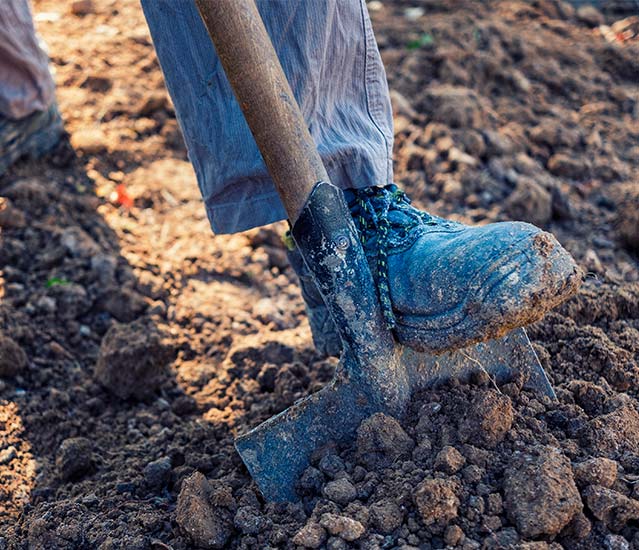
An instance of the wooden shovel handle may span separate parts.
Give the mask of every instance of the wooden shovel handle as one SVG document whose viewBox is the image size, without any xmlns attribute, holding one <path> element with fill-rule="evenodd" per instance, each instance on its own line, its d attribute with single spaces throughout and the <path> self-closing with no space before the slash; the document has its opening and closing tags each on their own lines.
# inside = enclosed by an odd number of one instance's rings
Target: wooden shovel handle
<svg viewBox="0 0 639 550">
<path fill-rule="evenodd" d="M 256 6 L 254 0 L 195 0 L 196 4 L 239 103 L 292 224 L 296 221 L 315 184 L 320 181 L 328 181 L 328 176 L 302 114 L 296 101 Z"/>
</svg>

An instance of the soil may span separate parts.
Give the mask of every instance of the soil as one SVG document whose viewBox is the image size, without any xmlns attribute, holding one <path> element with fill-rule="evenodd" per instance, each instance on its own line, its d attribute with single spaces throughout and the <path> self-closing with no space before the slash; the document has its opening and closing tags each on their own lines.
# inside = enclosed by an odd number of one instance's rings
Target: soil
<svg viewBox="0 0 639 550">
<path fill-rule="evenodd" d="M 50 51 L 62 111 L 73 148 L 63 145 L 44 160 L 16 165 L 0 184 L 0 549 L 99 549 L 274 548 L 639 549 L 639 223 L 639 20 L 580 13 L 560 1 L 388 0 L 368 3 L 394 97 L 396 178 L 419 205 L 434 213 L 474 224 L 510 219 L 529 220 L 555 233 L 587 274 L 581 293 L 528 330 L 558 394 L 557 402 L 521 390 L 517 379 L 498 387 L 487 377 L 417 395 L 405 419 L 375 415 L 364 422 L 352 447 L 323 449 L 298 483 L 300 504 L 265 504 L 233 448 L 234 437 L 326 384 L 336 363 L 315 353 L 298 288 L 280 240 L 284 223 L 232 236 L 212 236 L 137 0 L 34 1 L 37 26 Z"/>
</svg>

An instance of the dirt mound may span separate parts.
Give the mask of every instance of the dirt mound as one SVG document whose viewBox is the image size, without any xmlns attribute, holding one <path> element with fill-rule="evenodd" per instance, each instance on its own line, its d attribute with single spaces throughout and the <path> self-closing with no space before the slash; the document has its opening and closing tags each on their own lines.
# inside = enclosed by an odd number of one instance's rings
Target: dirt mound
<svg viewBox="0 0 639 550">
<path fill-rule="evenodd" d="M 363 422 L 353 446 L 324 448 L 298 481 L 299 504 L 264 503 L 232 445 L 234 437 L 329 382 L 336 364 L 314 353 L 299 291 L 279 238 L 285 224 L 233 236 L 209 237 L 209 228 L 138 2 L 97 0 L 79 16 L 54 0 L 35 1 L 38 25 L 52 52 L 60 105 L 78 157 L 63 148 L 44 161 L 19 165 L 0 182 L 0 548 L 67 549 L 305 548 L 612 549 L 639 548 L 639 266 L 637 256 L 637 182 L 639 178 L 639 46 L 632 17 L 619 21 L 554 0 L 488 2 L 429 0 L 370 2 L 369 6 L 393 91 L 397 180 L 419 204 L 433 213 L 476 224 L 515 218 L 532 221 L 555 233 L 588 274 L 580 294 L 528 330 L 558 393 L 556 403 L 522 391 L 518 379 L 497 387 L 486 377 L 417 395 L 405 419 L 376 415 Z"/>
</svg>

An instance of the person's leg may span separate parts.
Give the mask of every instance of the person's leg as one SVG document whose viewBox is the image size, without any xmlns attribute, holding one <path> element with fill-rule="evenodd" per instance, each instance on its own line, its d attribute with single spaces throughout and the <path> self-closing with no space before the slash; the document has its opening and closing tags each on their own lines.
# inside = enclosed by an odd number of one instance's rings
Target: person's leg
<svg viewBox="0 0 639 550">
<path fill-rule="evenodd" d="M 391 183 L 392 121 L 387 83 L 363 0 L 257 0 L 265 24 L 334 185 L 343 188 L 370 264 L 386 323 L 400 342 L 421 351 L 438 353 L 497 336 L 535 320 L 575 292 L 579 285 L 579 270 L 570 256 L 552 236 L 526 223 L 501 223 L 480 227 L 470 227 L 438 218 L 412 207 L 406 196 Z M 284 211 L 192 0 L 142 0 L 146 15 L 214 231 L 235 232 L 286 218 Z M 303 260 L 291 250 L 291 263 L 300 277 L 314 339 L 320 352 L 337 353 L 341 343 L 324 303 Z"/>
<path fill-rule="evenodd" d="M 63 131 L 62 124 L 55 102 L 55 86 L 48 69 L 48 59 L 38 44 L 32 19 L 28 0 L 1 0 L 0 5 L 0 176 L 19 158 L 26 155 L 37 157 L 47 152 L 58 142 Z"/>
<path fill-rule="evenodd" d="M 32 19 L 28 0 L 3 0 L 0 5 L 0 114 L 15 120 L 23 118 L 37 111 L 46 111 L 55 100 L 55 86 L 48 69 L 48 57 L 39 46 Z"/>
<path fill-rule="evenodd" d="M 389 184 L 392 180 L 392 114 L 384 69 L 376 45 L 364 0 L 258 0 L 257 4 L 289 81 L 314 138 L 333 184 L 343 188 Z M 284 210 L 194 4 L 193 0 L 141 0 L 169 91 L 173 100 L 214 233 L 230 233 L 259 226 L 286 218 Z"/>
</svg>

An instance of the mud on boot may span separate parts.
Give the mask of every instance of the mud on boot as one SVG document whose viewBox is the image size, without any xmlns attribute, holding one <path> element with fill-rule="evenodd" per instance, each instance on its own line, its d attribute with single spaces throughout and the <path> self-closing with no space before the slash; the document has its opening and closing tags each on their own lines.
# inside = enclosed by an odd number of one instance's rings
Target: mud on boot
<svg viewBox="0 0 639 550">
<path fill-rule="evenodd" d="M 552 235 L 530 224 L 519 222 L 502 222 L 473 227 L 440 218 L 414 208 L 405 194 L 394 185 L 345 191 L 345 195 L 362 241 L 377 289 L 386 323 L 399 342 L 421 352 L 440 353 L 504 335 L 511 330 L 532 323 L 574 294 L 580 286 L 582 274 L 571 256 Z M 289 249 L 289 259 L 300 280 L 315 344 L 321 354 L 338 355 L 342 345 L 332 320 L 300 254 L 294 247 Z"/>
</svg>

